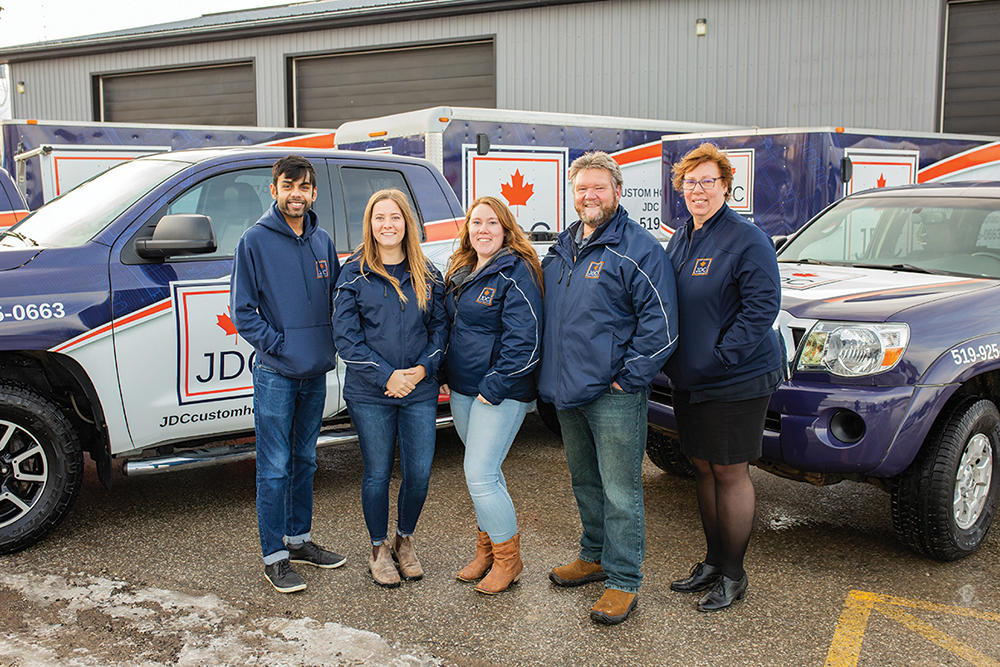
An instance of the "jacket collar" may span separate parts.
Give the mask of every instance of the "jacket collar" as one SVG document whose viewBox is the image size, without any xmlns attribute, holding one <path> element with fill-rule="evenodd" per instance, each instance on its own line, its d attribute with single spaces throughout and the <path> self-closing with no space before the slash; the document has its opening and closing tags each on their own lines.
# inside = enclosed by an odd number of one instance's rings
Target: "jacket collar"
<svg viewBox="0 0 1000 667">
<path fill-rule="evenodd" d="M 599 245 L 613 245 L 620 242 L 629 218 L 627 211 L 619 204 L 614 215 L 597 229 L 588 240 L 587 247 Z M 557 244 L 558 248 L 565 257 L 572 259 L 574 239 L 582 221 L 578 220 L 560 234 Z"/>
</svg>

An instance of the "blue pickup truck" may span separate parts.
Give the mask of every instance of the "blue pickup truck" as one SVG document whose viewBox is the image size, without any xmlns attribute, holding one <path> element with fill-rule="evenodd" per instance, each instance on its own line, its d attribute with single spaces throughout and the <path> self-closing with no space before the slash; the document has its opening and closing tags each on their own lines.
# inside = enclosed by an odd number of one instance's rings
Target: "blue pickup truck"
<svg viewBox="0 0 1000 667">
<path fill-rule="evenodd" d="M 66 515 L 82 482 L 84 452 L 95 461 L 99 478 L 110 488 L 112 460 L 123 460 L 125 473 L 133 475 L 253 457 L 252 348 L 236 334 L 228 310 L 229 279 L 236 242 L 270 205 L 271 165 L 289 149 L 247 147 L 163 153 L 123 163 L 56 199 L 0 235 L 0 554 L 22 549 L 42 538 Z M 425 230 L 452 237 L 464 215 L 454 194 L 439 172 L 424 160 L 383 155 L 296 148 L 317 167 L 318 217 L 344 255 L 359 243 L 364 208 L 373 191 L 393 186 L 407 193 Z M 354 439 L 341 395 L 342 366 L 329 375 L 323 444 Z"/>
<path fill-rule="evenodd" d="M 775 474 L 820 485 L 847 480 L 871 482 L 891 493 L 894 530 L 899 540 L 918 552 L 940 560 L 957 560 L 975 551 L 984 541 L 993 522 L 1000 494 L 1000 235 L 1000 183 L 950 183 L 871 190 L 848 197 L 828 207 L 787 240 L 779 239 L 778 258 L 782 282 L 782 308 L 774 329 L 785 349 L 787 379 L 771 398 L 764 432 L 763 457 L 754 464 Z M 650 403 L 648 455 L 662 469 L 686 476 L 694 471 L 679 450 L 668 382 L 661 374 L 654 385 Z"/>
</svg>

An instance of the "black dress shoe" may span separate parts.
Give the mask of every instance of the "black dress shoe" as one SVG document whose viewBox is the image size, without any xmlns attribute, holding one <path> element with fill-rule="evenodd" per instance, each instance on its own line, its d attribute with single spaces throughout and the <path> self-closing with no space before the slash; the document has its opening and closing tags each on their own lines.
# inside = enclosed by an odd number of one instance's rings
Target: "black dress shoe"
<svg viewBox="0 0 1000 667">
<path fill-rule="evenodd" d="M 686 578 L 674 581 L 670 585 L 671 590 L 678 592 L 697 592 L 708 588 L 715 584 L 721 576 L 721 567 L 710 565 L 703 562 L 699 562 L 693 566 L 690 575 Z"/>
<path fill-rule="evenodd" d="M 716 611 L 727 608 L 734 602 L 741 599 L 745 596 L 748 586 L 748 578 L 746 574 L 739 580 L 734 580 L 722 575 L 709 592 L 698 602 L 697 609 L 702 612 Z"/>
</svg>

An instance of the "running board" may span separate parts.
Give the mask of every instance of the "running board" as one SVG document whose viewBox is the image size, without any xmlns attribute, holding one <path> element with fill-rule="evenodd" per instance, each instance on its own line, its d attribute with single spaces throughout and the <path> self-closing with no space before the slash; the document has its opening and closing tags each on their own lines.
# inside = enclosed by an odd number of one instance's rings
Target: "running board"
<svg viewBox="0 0 1000 667">
<path fill-rule="evenodd" d="M 131 477 L 148 475 L 185 469 L 190 469 L 230 463 L 256 458 L 255 442 L 245 444 L 186 450 L 170 455 L 126 460 L 122 468 L 124 475 Z M 351 430 L 341 433 L 321 434 L 317 441 L 317 448 L 352 443 L 358 440 L 356 431 Z M 436 429 L 452 426 L 453 420 L 450 414 L 436 417 Z"/>
</svg>

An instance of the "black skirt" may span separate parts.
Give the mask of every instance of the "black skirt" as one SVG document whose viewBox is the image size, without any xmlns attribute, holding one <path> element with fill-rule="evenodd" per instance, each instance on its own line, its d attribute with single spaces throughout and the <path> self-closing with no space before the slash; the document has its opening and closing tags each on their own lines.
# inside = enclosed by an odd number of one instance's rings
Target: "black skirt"
<svg viewBox="0 0 1000 667">
<path fill-rule="evenodd" d="M 719 465 L 729 465 L 752 461 L 760 458 L 762 451 L 762 439 L 769 395 L 745 400 L 728 401 L 718 400 L 690 403 L 690 392 L 674 388 L 672 392 L 673 407 L 676 418 L 681 450 L 685 455 Z"/>
</svg>

